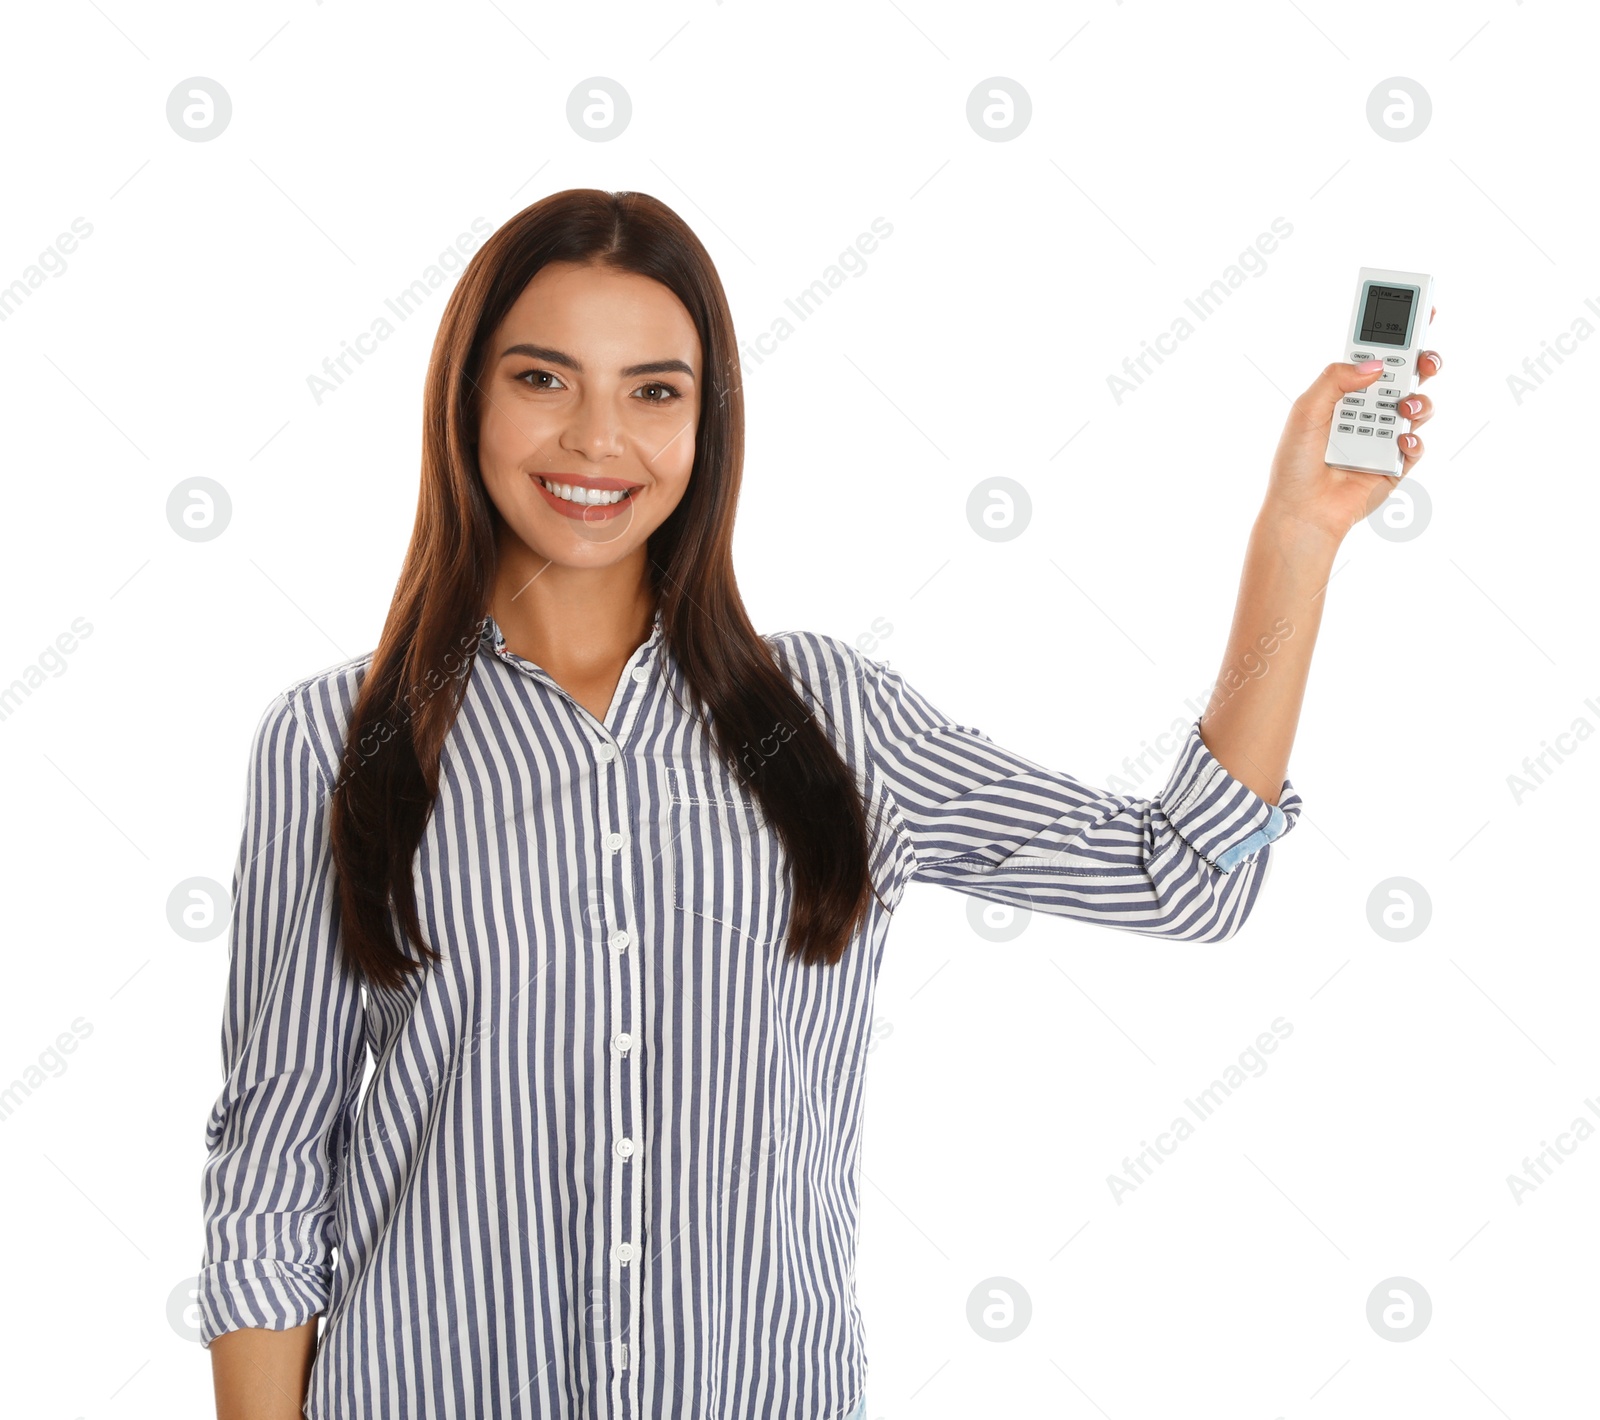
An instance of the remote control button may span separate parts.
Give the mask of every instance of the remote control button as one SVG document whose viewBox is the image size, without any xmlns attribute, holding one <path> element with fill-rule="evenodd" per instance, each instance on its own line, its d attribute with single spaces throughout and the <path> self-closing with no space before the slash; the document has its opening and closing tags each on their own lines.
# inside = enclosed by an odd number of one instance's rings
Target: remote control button
<svg viewBox="0 0 1600 1420">
<path fill-rule="evenodd" d="M 1396 421 L 1396 416 L 1392 414 L 1382 414 L 1378 416 L 1379 422 L 1385 424 L 1394 424 Z"/>
<path fill-rule="evenodd" d="M 1356 430 L 1358 435 L 1371 436 L 1374 432 L 1371 427 L 1362 426 Z"/>
<path fill-rule="evenodd" d="M 1381 429 L 1377 431 L 1377 436 L 1381 438 L 1393 438 L 1393 431 L 1388 429 Z"/>
<path fill-rule="evenodd" d="M 1363 362 L 1375 358 L 1370 352 L 1362 351 L 1353 351 L 1350 358 L 1354 362 Z"/>
<path fill-rule="evenodd" d="M 1405 357 L 1401 356 L 1389 356 L 1385 358 L 1385 365 L 1404 365 L 1406 361 Z"/>
<path fill-rule="evenodd" d="M 1341 423 L 1336 426 L 1339 433 L 1351 433 L 1355 431 L 1355 425 L 1348 423 Z"/>
<path fill-rule="evenodd" d="M 1343 398 L 1342 403 L 1347 406 L 1359 406 L 1364 405 L 1365 401 L 1363 397 L 1347 396 Z"/>
<path fill-rule="evenodd" d="M 1376 418 L 1375 413 L 1370 411 L 1364 411 L 1358 414 L 1358 419 L 1363 422 L 1373 422 Z"/>
<path fill-rule="evenodd" d="M 1380 409 L 1384 409 L 1393 410 L 1397 408 L 1397 403 L 1392 400 L 1377 400 L 1376 407 Z"/>
<path fill-rule="evenodd" d="M 1398 396 L 1404 392 L 1398 387 L 1384 387 L 1382 388 L 1376 388 L 1376 394 L 1384 396 Z"/>
</svg>

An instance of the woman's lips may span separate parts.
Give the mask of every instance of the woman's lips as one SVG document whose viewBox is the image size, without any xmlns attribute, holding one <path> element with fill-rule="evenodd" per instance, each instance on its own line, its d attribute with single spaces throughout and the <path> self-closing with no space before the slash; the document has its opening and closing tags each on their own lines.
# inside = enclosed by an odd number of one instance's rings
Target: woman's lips
<svg viewBox="0 0 1600 1420">
<path fill-rule="evenodd" d="M 563 499 L 546 488 L 537 475 L 531 476 L 537 490 L 545 501 L 559 513 L 571 519 L 592 523 L 609 520 L 628 510 L 637 494 L 637 489 L 626 498 L 611 504 L 582 504 Z"/>
</svg>

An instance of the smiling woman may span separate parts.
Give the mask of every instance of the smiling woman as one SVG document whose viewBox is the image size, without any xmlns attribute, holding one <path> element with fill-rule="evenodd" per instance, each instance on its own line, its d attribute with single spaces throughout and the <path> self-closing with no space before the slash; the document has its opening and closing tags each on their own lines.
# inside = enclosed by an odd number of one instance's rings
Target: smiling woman
<svg viewBox="0 0 1600 1420">
<path fill-rule="evenodd" d="M 733 320 L 711 258 L 677 214 L 645 194 L 572 191 L 537 202 L 494 233 L 460 280 L 443 316 L 427 381 L 421 487 L 411 545 L 377 649 L 276 696 L 257 727 L 235 898 L 225 1086 L 209 1121 L 202 1340 L 215 1347 L 219 1400 L 304 1398 L 308 1417 L 420 1413 L 649 1415 L 844 1413 L 861 1399 L 864 1364 L 855 1325 L 839 1338 L 855 1191 L 851 1138 L 852 1086 L 797 1132 L 794 1111 L 835 1059 L 865 1050 L 871 978 L 892 893 L 905 873 L 905 841 L 886 837 L 882 790 L 863 796 L 862 686 L 873 677 L 831 638 L 758 636 L 743 609 L 730 556 L 744 442 Z M 804 1025 L 809 971 L 844 961 L 841 1004 L 825 1033 Z M 716 1346 L 736 1315 L 760 1319 L 761 1356 L 734 1369 Z M 784 1198 L 827 1196 L 827 1207 L 788 1218 Z M 307 1342 L 306 1322 L 327 1313 L 319 1349 Z M 752 1208 L 772 1221 L 752 1234 L 737 1219 Z M 798 1077 L 774 1076 L 779 1059 L 804 1062 Z M 362 1096 L 363 1056 L 381 1061 Z"/>
<path fill-rule="evenodd" d="M 235 883 L 222 1087 L 207 1124 L 201 1323 L 227 1420 L 465 1415 L 633 1420 L 840 1420 L 865 1414 L 866 1345 L 855 1289 L 863 1085 L 877 979 L 892 912 L 914 880 L 1033 910 L 1196 944 L 1230 938 L 1251 914 L 1274 845 L 1300 814 L 1285 768 L 1334 547 L 1390 480 L 1327 469 L 1321 458 L 1334 401 L 1371 377 L 1331 365 L 1291 412 L 1252 542 L 1224 667 L 1248 663 L 1266 630 L 1292 619 L 1267 675 L 1227 686 L 1173 747 L 1169 780 L 1150 799 L 1109 792 L 999 745 L 839 638 L 803 630 L 757 635 L 741 602 L 730 553 L 743 456 L 743 407 L 732 318 L 710 256 L 671 209 L 642 193 L 558 192 L 513 217 L 476 254 L 445 309 L 426 383 L 421 486 L 411 544 L 376 650 L 284 687 L 256 725 Z"/>
</svg>

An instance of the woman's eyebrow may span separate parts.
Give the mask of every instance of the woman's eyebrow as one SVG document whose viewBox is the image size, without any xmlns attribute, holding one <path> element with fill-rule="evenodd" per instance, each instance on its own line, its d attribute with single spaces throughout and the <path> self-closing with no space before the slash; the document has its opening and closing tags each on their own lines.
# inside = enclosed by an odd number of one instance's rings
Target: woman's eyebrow
<svg viewBox="0 0 1600 1420">
<path fill-rule="evenodd" d="M 583 373 L 581 362 L 561 351 L 528 343 L 520 343 L 511 346 L 502 352 L 502 359 L 514 355 L 521 355 L 563 366 L 577 373 Z M 620 374 L 624 377 L 664 373 L 680 373 L 694 379 L 694 372 L 688 364 L 679 359 L 666 359 L 632 365 L 621 369 Z"/>
</svg>

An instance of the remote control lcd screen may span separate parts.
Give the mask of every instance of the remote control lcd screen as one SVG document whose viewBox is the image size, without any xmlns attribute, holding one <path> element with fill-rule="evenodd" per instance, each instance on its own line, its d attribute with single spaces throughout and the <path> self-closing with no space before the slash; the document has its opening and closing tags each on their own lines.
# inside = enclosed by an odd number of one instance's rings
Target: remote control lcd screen
<svg viewBox="0 0 1600 1420">
<path fill-rule="evenodd" d="M 1368 286 L 1365 304 L 1359 328 L 1359 341 L 1365 344 L 1375 343 L 1401 347 L 1407 344 L 1415 292 L 1408 288 L 1384 286 L 1374 283 Z"/>
</svg>

